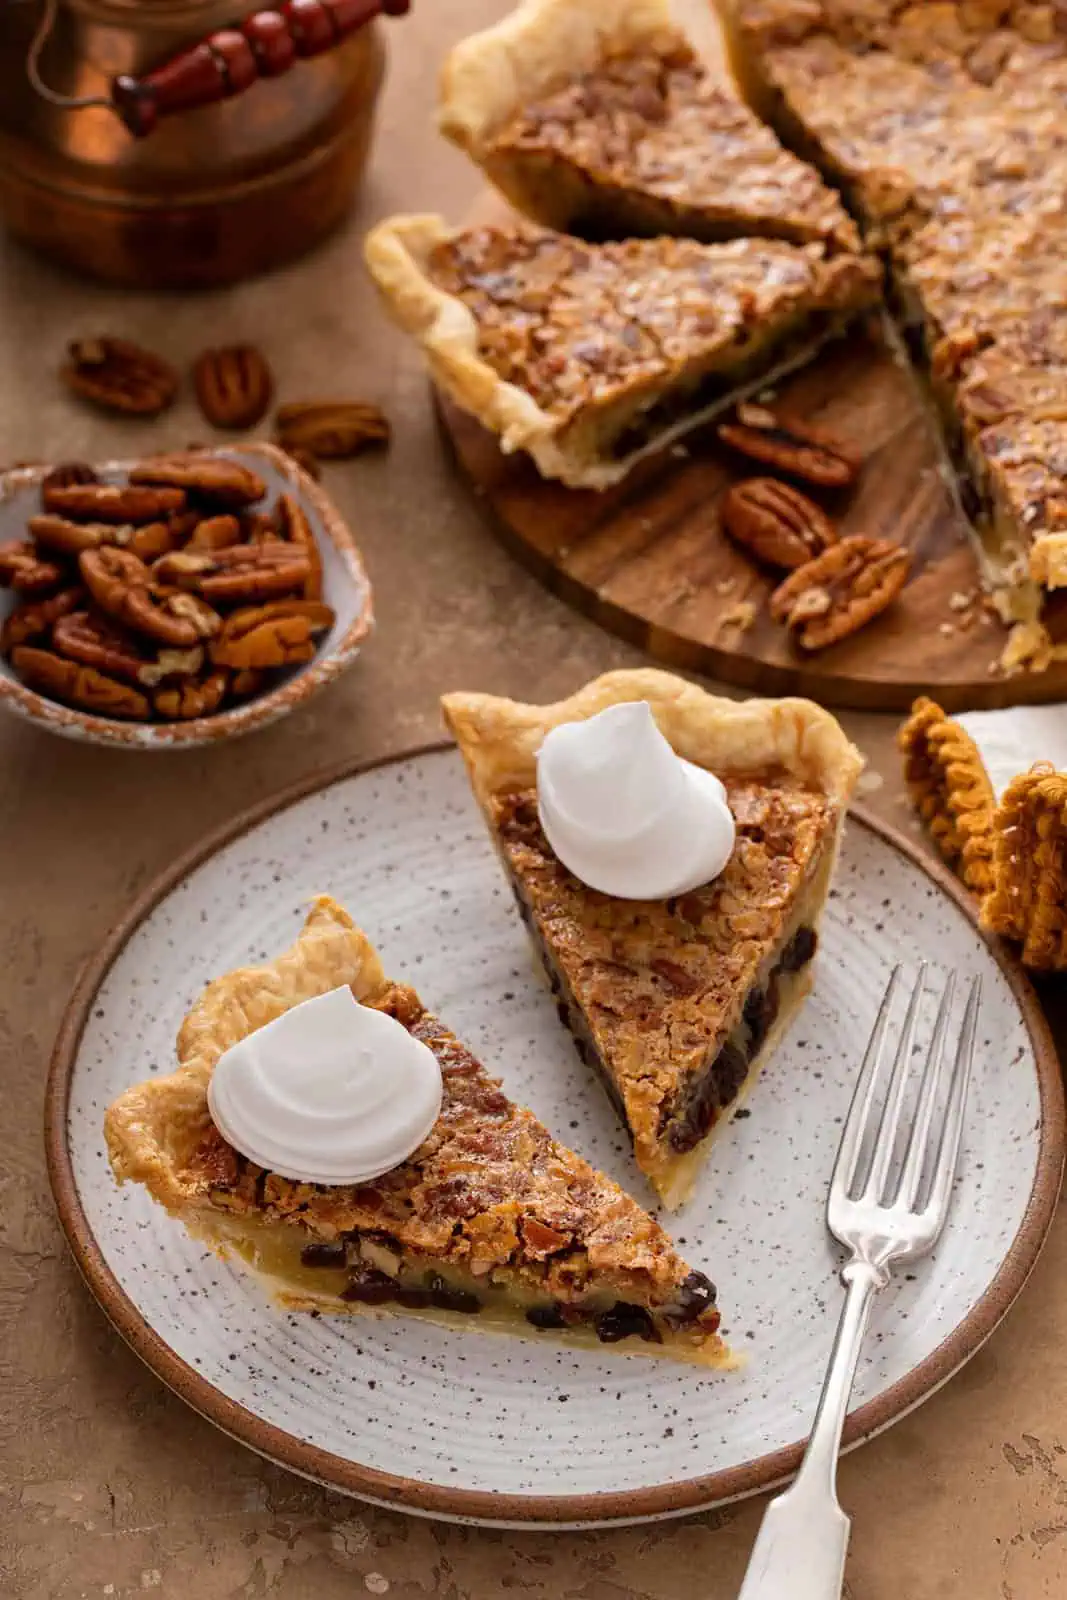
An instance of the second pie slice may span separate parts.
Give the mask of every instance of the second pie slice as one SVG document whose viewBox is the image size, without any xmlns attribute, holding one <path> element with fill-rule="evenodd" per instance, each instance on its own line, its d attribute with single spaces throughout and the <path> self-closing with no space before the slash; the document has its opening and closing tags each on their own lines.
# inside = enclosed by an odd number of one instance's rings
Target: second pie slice
<svg viewBox="0 0 1067 1600">
<path fill-rule="evenodd" d="M 435 216 L 389 218 L 370 233 L 364 246 L 368 265 L 398 325 L 417 339 L 440 388 L 498 438 L 504 452 L 528 451 L 542 475 L 577 487 L 603 489 L 622 480 L 636 462 L 733 403 L 741 395 L 804 363 L 877 301 L 881 270 L 873 259 L 841 253 L 828 257 L 823 246 L 746 238 L 713 245 L 680 238 L 631 239 L 596 245 L 528 225 L 452 232 Z"/>
<path fill-rule="evenodd" d="M 663 1354 L 712 1366 L 728 1365 L 712 1283 L 684 1262 L 661 1227 L 614 1183 L 556 1140 L 531 1112 L 515 1104 L 461 1042 L 425 1008 L 411 988 L 389 982 L 368 939 L 334 900 L 321 896 L 293 948 L 263 966 L 238 969 L 210 983 L 182 1025 L 176 1072 L 131 1087 L 107 1109 L 104 1134 L 117 1180 L 139 1182 L 195 1236 L 254 1269 L 290 1310 L 318 1313 L 402 1313 L 472 1328 L 490 1327 L 594 1348 L 605 1345 L 631 1353 Z M 437 1120 L 412 1155 L 378 1177 L 359 1184 L 302 1182 L 256 1165 L 227 1142 L 212 1119 L 208 1086 L 223 1054 L 300 1005 L 344 986 L 362 1005 L 386 1014 L 436 1057 L 444 1089 Z M 307 1075 L 306 1060 L 294 1062 L 292 1084 L 296 1091 Z M 390 1068 L 378 1062 L 376 1084 Z"/>
<path fill-rule="evenodd" d="M 580 1056 L 598 1072 L 630 1131 L 637 1163 L 669 1207 L 686 1200 L 717 1129 L 732 1115 L 806 993 L 846 808 L 863 763 L 832 715 L 804 700 L 728 702 L 660 670 L 610 672 L 563 702 L 540 707 L 482 694 L 448 694 L 442 707 L 468 767 L 473 787 Z M 550 730 L 593 717 L 611 706 L 644 700 L 676 755 L 722 780 L 737 839 L 723 872 L 704 886 L 664 900 L 621 899 L 588 887 L 563 865 L 549 843 L 538 812 L 537 753 Z"/>
</svg>

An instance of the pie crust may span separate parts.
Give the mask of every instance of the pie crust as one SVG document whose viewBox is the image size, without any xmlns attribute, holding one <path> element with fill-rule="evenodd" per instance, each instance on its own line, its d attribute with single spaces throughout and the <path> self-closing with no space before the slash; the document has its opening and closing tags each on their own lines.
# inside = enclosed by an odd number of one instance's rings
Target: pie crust
<svg viewBox="0 0 1067 1600">
<path fill-rule="evenodd" d="M 821 248 L 753 238 L 713 246 L 676 238 L 633 239 L 596 246 L 531 226 L 451 232 L 437 216 L 392 217 L 372 231 L 365 243 L 366 261 L 397 323 L 420 343 L 437 384 L 500 440 L 503 451 L 527 450 L 544 476 L 599 490 L 621 480 L 638 460 L 810 357 L 877 301 L 881 271 L 872 259 L 843 254 L 828 259 Z"/>
<path fill-rule="evenodd" d="M 817 924 L 829 887 L 844 813 L 863 763 L 832 716 L 806 700 L 729 702 L 662 671 L 642 669 L 609 673 L 566 700 L 550 706 L 525 705 L 487 695 L 451 694 L 443 699 L 444 715 L 465 759 L 473 788 L 580 1053 L 598 1071 L 631 1132 L 637 1163 L 670 1207 L 686 1199 L 715 1134 L 735 1111 L 805 993 Z M 663 902 L 620 901 L 588 889 L 563 868 L 548 846 L 536 818 L 536 753 L 549 729 L 632 699 L 648 701 L 661 730 L 679 755 L 711 770 L 724 781 L 738 827 L 738 845 L 722 876 L 704 889 Z"/>
<path fill-rule="evenodd" d="M 904 775 L 909 797 L 941 855 L 973 893 L 984 896 L 993 885 L 994 822 L 997 800 L 977 746 L 963 727 L 948 717 L 934 701 L 923 696 L 914 703 L 910 715 L 898 732 L 898 743 L 904 758 Z"/>
<path fill-rule="evenodd" d="M 718 1330 L 713 1286 L 679 1257 L 662 1228 L 613 1182 L 556 1142 L 532 1113 L 513 1104 L 460 1041 L 426 1011 L 413 990 L 387 981 L 373 947 L 336 901 L 319 896 L 295 945 L 273 962 L 232 972 L 208 986 L 178 1034 L 178 1071 L 130 1088 L 107 1109 L 104 1134 L 116 1180 L 139 1182 L 196 1237 L 253 1268 L 289 1309 L 380 1314 L 396 1311 L 461 1325 L 499 1329 L 593 1347 L 606 1343 L 627 1353 L 660 1354 L 713 1366 L 730 1364 Z M 224 1050 L 291 1006 L 346 983 L 363 1003 L 386 1010 L 433 1050 L 442 1068 L 445 1098 L 435 1128 L 408 1160 L 375 1181 L 357 1187 L 296 1183 L 257 1167 L 225 1143 L 208 1114 L 207 1085 Z"/>
<path fill-rule="evenodd" d="M 755 234 L 857 252 L 858 233 L 837 195 L 810 166 L 788 153 L 726 81 L 716 81 L 672 22 L 667 0 L 527 0 L 500 23 L 459 43 L 446 60 L 441 79 L 439 127 L 471 157 L 519 210 L 543 225 L 597 239 L 680 234 L 706 242 Z"/>
<path fill-rule="evenodd" d="M 995 818 L 992 889 L 982 902 L 981 919 L 984 928 L 1019 943 L 1025 965 L 1037 971 L 1067 971 L 1067 775 L 1045 762 L 1014 778 L 1004 793 Z"/>
</svg>

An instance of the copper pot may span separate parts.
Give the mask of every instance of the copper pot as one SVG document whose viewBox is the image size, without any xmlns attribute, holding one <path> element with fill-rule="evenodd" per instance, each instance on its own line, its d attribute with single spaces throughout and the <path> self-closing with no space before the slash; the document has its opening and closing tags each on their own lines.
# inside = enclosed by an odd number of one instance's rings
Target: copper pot
<svg viewBox="0 0 1067 1600">
<path fill-rule="evenodd" d="M 126 285 L 183 288 L 229 282 L 268 269 L 309 249 L 341 221 L 355 194 L 366 161 L 384 68 L 384 47 L 374 18 L 380 10 L 405 11 L 409 0 L 290 0 L 234 23 L 236 0 L 13 0 L 0 1 L 0 215 L 16 235 L 76 269 Z"/>
</svg>

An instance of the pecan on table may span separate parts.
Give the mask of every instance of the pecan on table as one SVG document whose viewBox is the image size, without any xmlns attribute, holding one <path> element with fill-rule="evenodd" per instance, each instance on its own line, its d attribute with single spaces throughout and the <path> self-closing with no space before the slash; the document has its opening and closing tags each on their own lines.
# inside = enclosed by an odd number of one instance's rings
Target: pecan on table
<svg viewBox="0 0 1067 1600">
<path fill-rule="evenodd" d="M 321 600 L 323 589 L 323 569 L 321 556 L 312 526 L 306 514 L 294 498 L 284 493 L 278 501 L 277 510 L 278 527 L 282 537 L 290 543 L 299 547 L 308 559 L 309 571 L 303 587 L 304 598 L 310 600 Z"/>
<path fill-rule="evenodd" d="M 765 407 L 744 403 L 738 406 L 733 420 L 719 424 L 717 431 L 720 439 L 736 451 L 786 475 L 826 488 L 842 488 L 854 483 L 859 474 L 861 463 L 850 448 L 821 431 L 780 415 Z"/>
<path fill-rule="evenodd" d="M 179 386 L 178 373 L 164 359 L 128 340 L 103 336 L 75 340 L 68 347 L 68 361 L 60 373 L 68 387 L 81 397 L 108 411 L 141 416 L 156 416 L 173 402 Z"/>
<path fill-rule="evenodd" d="M 296 449 L 306 450 L 319 459 L 342 459 L 354 456 L 369 448 L 388 446 L 391 436 L 390 424 L 382 411 L 372 404 L 344 401 L 309 401 L 291 403 L 280 407 L 276 415 L 277 442 L 286 453 Z"/>
<path fill-rule="evenodd" d="M 130 469 L 129 477 L 131 484 L 167 486 L 187 491 L 201 501 L 214 502 L 227 509 L 238 509 L 262 499 L 266 492 L 266 486 L 262 479 L 250 469 L 228 458 L 205 452 L 186 452 L 146 460 Z"/>
<path fill-rule="evenodd" d="M 787 624 L 797 644 L 806 651 L 820 650 L 856 632 L 884 610 L 904 588 L 910 568 L 909 551 L 889 541 L 853 535 L 837 543 L 810 562 L 792 572 L 772 594 L 768 603 L 773 620 Z"/>
<path fill-rule="evenodd" d="M 86 592 L 80 587 L 72 585 L 47 598 L 28 601 L 16 606 L 5 618 L 0 628 L 0 654 L 7 655 L 17 646 L 45 636 L 59 619 L 83 606 Z"/>
<path fill-rule="evenodd" d="M 274 597 L 302 592 L 311 572 L 311 563 L 303 550 L 277 540 L 259 545 L 237 545 L 209 552 L 180 551 L 163 558 L 153 566 L 153 579 L 159 583 L 173 584 L 219 604 L 247 604 L 266 601 Z"/>
<path fill-rule="evenodd" d="M 193 365 L 193 382 L 197 400 L 204 417 L 216 428 L 245 429 L 260 421 L 269 408 L 273 392 L 273 381 L 269 365 L 260 351 L 253 345 L 238 345 L 228 347 L 204 350 Z"/>
<path fill-rule="evenodd" d="M 64 484 L 42 485 L 42 504 L 45 511 L 59 514 L 70 519 L 119 524 L 140 524 L 153 522 L 182 510 L 185 504 L 185 494 L 180 488 L 149 488 L 107 484 L 72 483 Z"/>
<path fill-rule="evenodd" d="M 154 708 L 158 715 L 172 720 L 186 720 L 208 715 L 217 710 L 226 693 L 229 676 L 225 669 L 217 669 L 202 679 L 195 679 L 157 690 L 153 698 Z"/>
<path fill-rule="evenodd" d="M 200 520 L 184 548 L 190 552 L 209 552 L 228 547 L 243 541 L 241 525 L 237 517 L 231 514 L 221 514 Z"/>
<path fill-rule="evenodd" d="M 791 569 L 802 566 L 836 541 L 836 531 L 821 508 L 795 488 L 771 478 L 752 478 L 732 486 L 724 496 L 721 513 L 723 525 L 730 538 L 768 565 Z"/>
<path fill-rule="evenodd" d="M 235 612 L 226 619 L 219 637 L 211 647 L 211 656 L 216 663 L 240 670 L 275 668 L 297 664 L 310 660 L 316 651 L 314 636 L 329 628 L 336 618 L 333 610 L 320 602 L 301 600 L 284 600 L 258 607 L 249 607 Z"/>
<path fill-rule="evenodd" d="M 98 475 L 90 464 L 77 461 L 58 463 L 48 471 L 41 482 L 42 492 L 50 489 L 97 483 Z"/>
<path fill-rule="evenodd" d="M 132 686 L 112 678 L 94 668 L 67 659 L 51 651 L 26 645 L 13 650 L 11 660 L 14 670 L 27 685 L 50 698 L 70 703 L 105 716 L 136 720 L 146 720 L 151 711 L 147 698 Z"/>
<path fill-rule="evenodd" d="M 130 552 L 104 547 L 81 554 L 79 565 L 85 583 L 100 609 L 133 630 L 174 648 L 190 648 L 218 633 L 222 618 L 198 596 L 176 592 L 170 593 L 154 588 L 149 568 Z"/>
<path fill-rule="evenodd" d="M 62 566 L 41 556 L 32 542 L 27 540 L 9 540 L 0 544 L 0 587 L 7 587 L 31 597 L 48 595 L 62 584 L 66 572 Z"/>
</svg>

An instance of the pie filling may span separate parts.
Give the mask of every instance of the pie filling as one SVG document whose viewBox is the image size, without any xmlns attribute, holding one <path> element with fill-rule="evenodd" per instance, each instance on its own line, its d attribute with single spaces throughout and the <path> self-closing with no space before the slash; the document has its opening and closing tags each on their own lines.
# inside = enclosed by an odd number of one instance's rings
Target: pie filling
<svg viewBox="0 0 1067 1600">
<path fill-rule="evenodd" d="M 203 1214 L 196 1231 L 223 1255 L 232 1251 L 265 1280 L 287 1307 L 340 1313 L 382 1309 L 421 1314 L 433 1321 L 458 1324 L 477 1317 L 480 1325 L 513 1333 L 551 1331 L 583 1344 L 671 1345 L 673 1353 L 698 1352 L 716 1332 L 720 1319 L 715 1304 L 715 1288 L 703 1273 L 692 1271 L 676 1290 L 674 1299 L 656 1307 L 623 1300 L 602 1285 L 565 1301 L 512 1278 L 505 1267 L 479 1277 L 452 1262 L 404 1251 L 398 1240 L 381 1230 L 352 1230 L 335 1239 L 312 1239 L 298 1226 Z"/>
<path fill-rule="evenodd" d="M 733 343 L 737 351 L 748 345 L 748 354 L 697 372 L 678 381 L 627 419 L 619 420 L 612 429 L 610 412 L 601 419 L 599 450 L 615 461 L 628 460 L 657 449 L 742 399 L 754 387 L 762 388 L 777 381 L 794 368 L 808 363 L 825 343 L 845 333 L 853 315 L 818 310 L 799 317 L 791 324 L 768 331 L 753 326 L 739 330 Z"/>
</svg>

